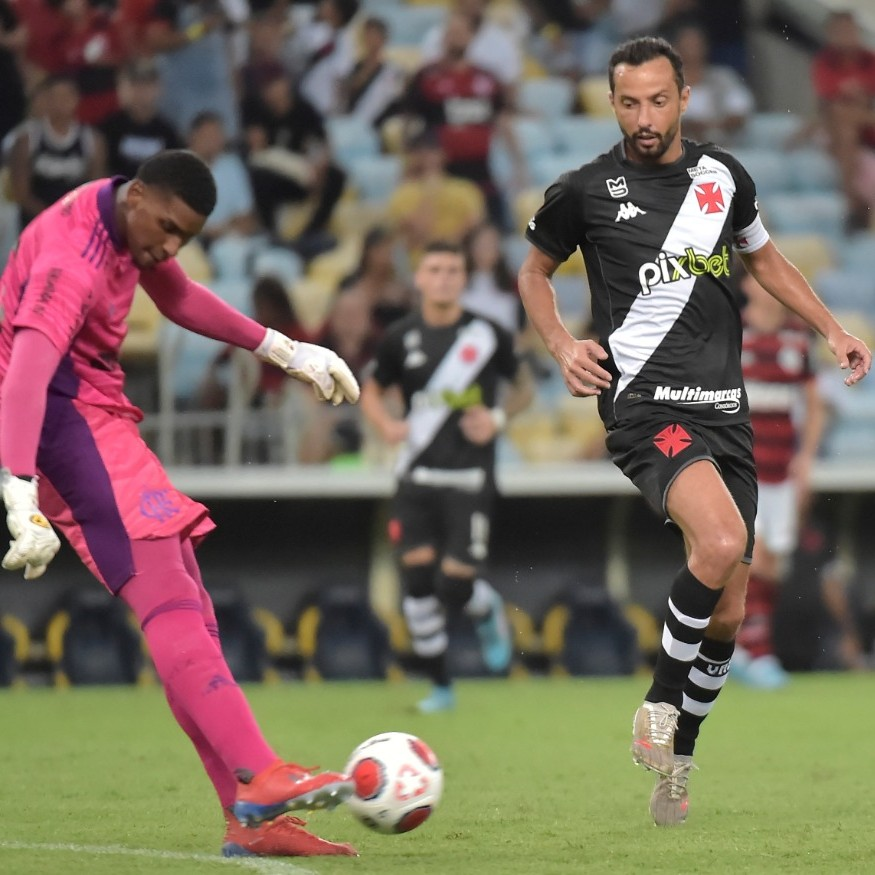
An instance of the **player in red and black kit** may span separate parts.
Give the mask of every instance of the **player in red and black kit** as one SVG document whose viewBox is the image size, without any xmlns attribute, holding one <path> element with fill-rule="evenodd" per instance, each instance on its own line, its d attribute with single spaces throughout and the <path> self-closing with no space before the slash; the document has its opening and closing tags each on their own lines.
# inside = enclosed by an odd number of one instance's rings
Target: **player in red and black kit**
<svg viewBox="0 0 875 875">
<path fill-rule="evenodd" d="M 760 688 L 777 688 L 789 679 L 773 652 L 772 625 L 779 584 L 784 578 L 797 543 L 800 521 L 810 496 L 810 474 L 826 422 L 826 407 L 818 389 L 812 365 L 813 336 L 807 326 L 791 314 L 747 272 L 739 283 L 745 299 L 742 362 L 754 439 L 753 448 L 758 480 L 759 497 L 755 528 L 756 536 L 747 594 L 745 619 L 739 632 L 733 663 L 733 677 Z"/>
<path fill-rule="evenodd" d="M 466 52 L 475 32 L 471 17 L 461 12 L 454 12 L 449 15 L 444 35 L 444 54 L 441 59 L 422 68 L 411 81 L 405 100 L 405 108 L 408 116 L 419 119 L 426 129 L 436 131 L 444 154 L 448 173 L 474 182 L 481 188 L 487 201 L 490 217 L 501 228 L 508 228 L 506 207 L 501 192 L 497 189 L 490 170 L 489 159 L 494 134 L 499 131 L 505 139 L 519 171 L 523 172 L 523 163 L 505 111 L 504 88 L 491 72 L 471 64 L 466 58 Z"/>
<path fill-rule="evenodd" d="M 563 176 L 547 190 L 544 203 L 528 225 L 527 237 L 533 245 L 520 272 L 520 291 L 531 321 L 559 365 L 569 392 L 576 396 L 597 395 L 611 457 L 658 513 L 682 531 L 687 559 L 673 582 L 652 684 L 633 720 L 633 760 L 659 773 L 649 806 L 656 825 L 676 825 L 687 819 L 687 782 L 698 732 L 725 682 L 744 608 L 745 591 L 753 545 L 757 488 L 747 401 L 741 370 L 741 322 L 737 300 L 729 281 L 733 248 L 764 288 L 825 337 L 851 385 L 864 377 L 872 362 L 866 344 L 847 333 L 770 239 L 759 217 L 754 183 L 738 161 L 718 147 L 680 138 L 681 119 L 690 95 L 679 54 L 663 39 L 645 37 L 624 43 L 613 54 L 609 67 L 610 96 L 623 138 L 613 149 Z M 597 341 L 575 339 L 561 321 L 550 277 L 578 247 L 582 250 L 587 269 Z"/>
</svg>

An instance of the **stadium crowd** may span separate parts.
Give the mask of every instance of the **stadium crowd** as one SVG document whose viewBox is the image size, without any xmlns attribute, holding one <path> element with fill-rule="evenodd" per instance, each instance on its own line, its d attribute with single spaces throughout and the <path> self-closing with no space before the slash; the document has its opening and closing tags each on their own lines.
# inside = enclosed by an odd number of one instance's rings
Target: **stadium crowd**
<svg viewBox="0 0 875 875">
<path fill-rule="evenodd" d="M 436 238 L 464 243 L 472 270 L 466 304 L 514 328 L 542 380 L 538 403 L 514 423 L 502 450 L 509 458 L 590 458 L 602 454 L 600 426 L 590 405 L 563 403 L 560 380 L 526 328 L 514 281 L 525 245 L 521 232 L 547 183 L 610 145 L 618 138 L 606 96 L 605 63 L 613 45 L 642 31 L 670 36 L 683 57 L 693 95 L 684 122 L 686 135 L 737 148 L 762 187 L 763 208 L 773 231 L 793 235 L 807 255 L 802 269 L 833 308 L 856 311 L 864 337 L 869 329 L 871 281 L 855 295 L 846 292 L 875 260 L 871 229 L 875 55 L 864 48 L 860 28 L 851 14 L 830 17 L 824 46 L 812 61 L 812 86 L 820 100 L 820 116 L 769 129 L 749 87 L 744 2 L 601 0 L 570 2 L 466 0 L 436 5 L 377 0 L 323 0 L 314 4 L 259 0 L 118 0 L 0 0 L 0 63 L 6 75 L 0 128 L 5 171 L 4 252 L 21 226 L 69 188 L 105 174 L 132 175 L 139 163 L 164 148 L 186 145 L 206 160 L 218 180 L 219 202 L 202 235 L 182 255 L 188 270 L 234 304 L 253 313 L 267 277 L 280 284 L 289 300 L 280 317 L 312 341 L 340 344 L 361 368 L 389 323 L 411 307 L 411 275 L 424 243 Z M 143 301 L 129 341 L 130 357 L 141 366 L 130 387 L 147 412 L 173 405 L 179 430 L 218 428 L 218 436 L 194 441 L 164 436 L 167 460 L 324 462 L 336 455 L 377 455 L 357 417 L 315 410 L 293 386 L 232 378 L 236 360 L 210 345 L 170 336 Z M 585 310 L 586 282 L 581 261 L 575 260 L 556 277 L 560 304 L 576 316 Z M 269 418 L 291 404 L 301 424 L 296 439 L 271 446 Z M 222 436 L 229 409 L 258 408 L 229 454 Z M 875 406 L 837 413 L 853 423 L 828 437 L 826 446 L 839 453 Z M 778 135 L 791 151 L 782 167 L 758 148 Z"/>
</svg>

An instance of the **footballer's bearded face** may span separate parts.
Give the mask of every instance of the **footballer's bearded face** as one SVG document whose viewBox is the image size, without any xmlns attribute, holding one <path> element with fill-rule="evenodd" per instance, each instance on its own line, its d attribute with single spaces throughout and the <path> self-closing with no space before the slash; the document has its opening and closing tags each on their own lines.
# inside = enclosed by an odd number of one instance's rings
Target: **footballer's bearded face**
<svg viewBox="0 0 875 875">
<path fill-rule="evenodd" d="M 624 145 L 627 159 L 641 163 L 657 164 L 670 163 L 681 158 L 680 125 L 681 117 L 688 103 L 690 91 L 689 86 L 679 88 L 671 62 L 665 57 L 659 57 L 637 66 L 618 64 L 614 71 L 614 89 L 610 96 L 612 105 L 624 138 Z"/>
<path fill-rule="evenodd" d="M 125 241 L 135 264 L 142 270 L 149 269 L 175 256 L 179 250 L 203 229 L 206 218 L 187 205 L 181 198 L 157 186 L 144 184 L 137 178 L 130 183 L 125 199 L 124 226 L 123 230 Z"/>
</svg>

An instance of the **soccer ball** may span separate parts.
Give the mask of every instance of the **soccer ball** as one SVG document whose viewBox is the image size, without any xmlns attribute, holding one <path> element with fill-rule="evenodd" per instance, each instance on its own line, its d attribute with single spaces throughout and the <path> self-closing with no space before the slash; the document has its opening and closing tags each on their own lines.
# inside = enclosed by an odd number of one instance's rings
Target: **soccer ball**
<svg viewBox="0 0 875 875">
<path fill-rule="evenodd" d="M 355 792 L 347 801 L 347 806 L 362 824 L 380 833 L 391 834 L 408 832 L 419 826 L 429 817 L 441 798 L 443 786 L 443 774 L 439 761 L 431 749 L 420 738 L 403 732 L 387 732 L 372 737 L 363 742 L 353 751 L 344 770 L 355 782 Z"/>
</svg>

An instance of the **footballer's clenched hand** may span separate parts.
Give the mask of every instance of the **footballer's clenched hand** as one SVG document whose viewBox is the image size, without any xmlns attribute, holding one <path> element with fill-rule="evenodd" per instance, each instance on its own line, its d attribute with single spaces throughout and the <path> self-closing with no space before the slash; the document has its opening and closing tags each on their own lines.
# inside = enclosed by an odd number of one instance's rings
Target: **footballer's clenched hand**
<svg viewBox="0 0 875 875">
<path fill-rule="evenodd" d="M 277 365 L 293 378 L 312 384 L 317 398 L 337 405 L 345 400 L 351 403 L 358 401 L 360 393 L 358 382 L 344 360 L 331 350 L 320 346 L 291 339 L 273 329 L 268 329 L 264 339 L 254 353 L 262 360 Z"/>
<path fill-rule="evenodd" d="M 60 541 L 47 519 L 40 511 L 37 502 L 37 482 L 14 477 L 5 469 L 2 473 L 2 494 L 7 513 L 7 525 L 12 538 L 9 549 L 2 562 L 2 567 L 8 570 L 24 569 L 24 576 L 27 581 L 41 576 L 60 548 Z"/>
</svg>

